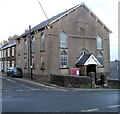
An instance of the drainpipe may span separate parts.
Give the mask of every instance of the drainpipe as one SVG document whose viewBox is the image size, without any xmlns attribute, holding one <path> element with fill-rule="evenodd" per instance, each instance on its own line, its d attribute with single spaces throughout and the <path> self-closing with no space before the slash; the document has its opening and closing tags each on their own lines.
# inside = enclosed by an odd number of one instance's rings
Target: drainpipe
<svg viewBox="0 0 120 114">
<path fill-rule="evenodd" d="M 31 79 L 33 79 L 32 66 L 32 48 L 31 43 L 32 39 L 31 34 L 31 25 L 29 25 L 29 35 L 30 47 L 29 45 L 30 49 L 30 71 Z"/>
</svg>

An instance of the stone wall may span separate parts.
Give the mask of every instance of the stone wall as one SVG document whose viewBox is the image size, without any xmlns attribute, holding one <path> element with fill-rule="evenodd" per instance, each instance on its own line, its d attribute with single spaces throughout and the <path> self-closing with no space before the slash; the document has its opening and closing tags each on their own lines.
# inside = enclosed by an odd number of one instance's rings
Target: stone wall
<svg viewBox="0 0 120 114">
<path fill-rule="evenodd" d="M 91 78 L 86 76 L 77 76 L 63 75 L 56 75 L 52 74 L 51 76 L 50 74 L 50 83 L 55 84 L 62 86 L 70 87 L 81 88 L 90 88 L 91 86 Z"/>
<path fill-rule="evenodd" d="M 108 86 L 107 84 L 107 87 L 110 88 L 120 89 L 120 80 L 110 79 L 108 79 L 107 82 Z"/>
</svg>

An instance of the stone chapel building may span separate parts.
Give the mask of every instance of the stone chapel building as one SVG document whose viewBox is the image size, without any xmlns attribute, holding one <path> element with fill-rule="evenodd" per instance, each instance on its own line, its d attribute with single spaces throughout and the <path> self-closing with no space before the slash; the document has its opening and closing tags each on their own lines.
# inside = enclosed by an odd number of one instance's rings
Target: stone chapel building
<svg viewBox="0 0 120 114">
<path fill-rule="evenodd" d="M 79 68 L 79 75 L 80 75 L 84 76 L 89 74 L 89 72 L 95 72 L 95 74 L 100 74 L 98 73 L 104 72 L 109 73 L 110 71 L 110 53 L 109 36 L 111 32 L 111 31 L 93 12 L 83 3 L 82 3 L 51 18 L 50 19 L 43 22 L 34 27 L 29 31 L 27 31 L 17 38 L 16 53 L 16 66 L 20 67 L 22 68 L 24 73 L 26 74 L 30 74 L 30 70 L 32 69 L 33 76 L 36 75 L 41 76 L 39 75 L 60 74 L 69 75 L 72 68 Z"/>
</svg>

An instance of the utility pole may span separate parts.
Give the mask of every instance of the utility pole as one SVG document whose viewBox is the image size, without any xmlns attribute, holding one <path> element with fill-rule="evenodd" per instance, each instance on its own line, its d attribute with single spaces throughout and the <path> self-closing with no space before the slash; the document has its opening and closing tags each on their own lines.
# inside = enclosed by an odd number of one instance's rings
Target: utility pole
<svg viewBox="0 0 120 114">
<path fill-rule="evenodd" d="M 31 25 L 29 25 L 29 43 L 30 41 L 29 45 L 30 53 L 29 52 L 30 58 L 30 71 L 31 79 L 33 79 L 32 66 L 32 44 L 31 46 L 32 42 L 31 29 Z"/>
</svg>

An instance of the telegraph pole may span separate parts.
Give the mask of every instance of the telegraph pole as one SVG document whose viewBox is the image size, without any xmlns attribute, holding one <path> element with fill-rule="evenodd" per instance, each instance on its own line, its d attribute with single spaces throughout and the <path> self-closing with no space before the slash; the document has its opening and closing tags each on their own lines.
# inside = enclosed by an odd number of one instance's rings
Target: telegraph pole
<svg viewBox="0 0 120 114">
<path fill-rule="evenodd" d="M 30 57 L 30 65 L 29 68 L 30 66 L 30 71 L 31 79 L 33 79 L 32 66 L 32 49 L 31 40 L 32 42 L 31 29 L 31 25 L 29 25 L 29 40 L 30 44 L 29 42 L 30 55 L 29 53 Z"/>
</svg>

